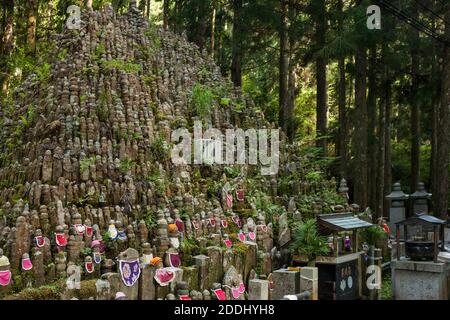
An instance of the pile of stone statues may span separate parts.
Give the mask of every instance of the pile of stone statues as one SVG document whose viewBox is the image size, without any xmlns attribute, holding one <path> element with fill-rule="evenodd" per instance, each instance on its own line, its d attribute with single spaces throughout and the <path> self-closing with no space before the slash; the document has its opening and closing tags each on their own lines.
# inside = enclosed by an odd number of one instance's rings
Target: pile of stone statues
<svg viewBox="0 0 450 320">
<path fill-rule="evenodd" d="M 82 10 L 80 30 L 66 30 L 55 39 L 55 55 L 47 78 L 31 75 L 14 93 L 14 108 L 14 112 L 2 114 L 0 135 L 0 207 L 0 297 L 17 293 L 24 288 L 35 288 L 67 278 L 67 290 L 77 289 L 80 282 L 96 280 L 97 295 L 85 298 L 114 299 L 117 295 L 131 299 L 248 299 L 250 281 L 257 279 L 270 283 L 272 271 L 286 261 L 284 254 L 276 248 L 281 239 L 285 245 L 290 239 L 287 213 L 299 217 L 294 208 L 281 217 L 278 238 L 274 240 L 274 226 L 255 205 L 247 179 L 258 181 L 256 188 L 279 204 L 287 195 L 278 195 L 276 178 L 255 178 L 255 170 L 245 165 L 235 166 L 239 172 L 238 177 L 227 177 L 220 166 L 173 166 L 170 157 L 170 138 L 173 129 L 189 126 L 195 120 L 202 120 L 205 126 L 221 130 L 229 128 L 266 128 L 270 127 L 248 98 L 221 76 L 220 71 L 206 52 L 202 52 L 183 37 L 152 26 L 139 12 L 131 0 L 131 11 L 117 16 L 109 6 L 100 11 Z M 191 92 L 196 83 L 223 95 L 214 99 L 210 113 L 200 116 L 192 109 Z M 222 97 L 246 106 L 237 112 L 230 103 L 221 103 Z M 280 160 L 286 164 L 289 156 Z M 27 124 L 23 120 L 23 115 L 27 115 Z"/>
</svg>

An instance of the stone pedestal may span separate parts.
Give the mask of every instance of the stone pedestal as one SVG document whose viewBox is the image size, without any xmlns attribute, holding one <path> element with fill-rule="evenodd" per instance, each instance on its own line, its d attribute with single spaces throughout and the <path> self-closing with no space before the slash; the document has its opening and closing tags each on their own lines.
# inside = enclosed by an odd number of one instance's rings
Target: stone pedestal
<svg viewBox="0 0 450 320">
<path fill-rule="evenodd" d="M 142 300 L 155 300 L 156 298 L 156 286 L 154 282 L 155 270 L 154 266 L 146 265 L 141 269 L 141 274 L 139 280 L 139 299 Z"/>
<path fill-rule="evenodd" d="M 300 290 L 301 292 L 305 291 L 309 291 L 311 294 L 311 300 L 318 300 L 318 268 L 314 267 L 303 267 L 300 272 Z"/>
<path fill-rule="evenodd" d="M 391 261 L 392 277 L 392 286 L 393 296 L 395 300 L 448 300 L 450 296 L 449 293 L 449 286 L 448 282 L 450 273 L 450 264 L 446 263 L 422 262 L 406 260 Z"/>
<path fill-rule="evenodd" d="M 282 299 L 286 295 L 294 295 L 300 293 L 300 271 L 290 271 L 286 269 L 280 269 L 273 272 L 272 276 L 273 282 L 273 290 L 271 294 L 271 300 L 278 300 Z"/>
<path fill-rule="evenodd" d="M 203 255 L 198 255 L 193 257 L 194 262 L 197 267 L 199 272 L 198 276 L 199 284 L 199 289 L 201 290 L 208 289 L 210 284 L 209 279 L 209 273 L 210 263 L 211 259 L 207 256 Z"/>
<path fill-rule="evenodd" d="M 249 293 L 248 300 L 269 300 L 269 281 L 265 280 L 258 279 L 254 279 L 249 281 Z"/>
<path fill-rule="evenodd" d="M 396 260 L 397 258 L 397 243 L 394 241 L 392 241 L 391 259 L 392 260 Z M 400 241 L 400 257 L 404 257 L 406 256 L 405 249 L 405 242 Z"/>
</svg>

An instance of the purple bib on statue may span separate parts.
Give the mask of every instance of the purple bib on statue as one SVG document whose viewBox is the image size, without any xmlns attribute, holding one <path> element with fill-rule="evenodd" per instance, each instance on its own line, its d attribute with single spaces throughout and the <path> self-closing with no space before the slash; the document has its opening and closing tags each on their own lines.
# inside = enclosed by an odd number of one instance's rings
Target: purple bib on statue
<svg viewBox="0 0 450 320">
<path fill-rule="evenodd" d="M 140 275 L 140 266 L 138 258 L 137 260 L 131 261 L 124 261 L 120 260 L 119 263 L 119 268 L 122 278 L 123 281 L 126 286 L 133 286 L 136 282 L 138 279 Z"/>
</svg>

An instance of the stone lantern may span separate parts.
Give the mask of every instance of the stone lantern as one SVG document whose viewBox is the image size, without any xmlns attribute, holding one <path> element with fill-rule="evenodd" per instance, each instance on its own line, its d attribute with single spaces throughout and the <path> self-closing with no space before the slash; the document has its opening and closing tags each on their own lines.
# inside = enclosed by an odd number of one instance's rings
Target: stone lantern
<svg viewBox="0 0 450 320">
<path fill-rule="evenodd" d="M 349 198 L 348 194 L 349 188 L 347 187 L 347 183 L 345 179 L 343 179 L 345 178 L 341 179 L 338 190 L 338 194 L 344 198 L 347 203 L 348 203 Z"/>
<path fill-rule="evenodd" d="M 419 182 L 417 185 L 416 190 L 413 194 L 410 195 L 411 202 L 412 214 L 413 216 L 417 214 L 428 214 L 428 202 L 431 198 L 432 194 L 427 192 L 425 189 L 424 184 L 423 182 Z"/>
<path fill-rule="evenodd" d="M 390 201 L 389 217 L 389 221 L 388 225 L 391 230 L 394 230 L 396 223 L 405 220 L 406 214 L 405 201 L 410 197 L 401 190 L 401 184 L 398 182 L 393 185 L 392 192 L 384 198 Z"/>
</svg>

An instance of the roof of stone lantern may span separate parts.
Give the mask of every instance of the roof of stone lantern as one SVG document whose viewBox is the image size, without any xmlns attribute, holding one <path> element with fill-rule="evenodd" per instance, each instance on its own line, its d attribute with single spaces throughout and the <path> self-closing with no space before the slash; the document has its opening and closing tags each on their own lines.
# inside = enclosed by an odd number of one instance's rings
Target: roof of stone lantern
<svg viewBox="0 0 450 320">
<path fill-rule="evenodd" d="M 410 198 L 419 199 L 431 199 L 432 194 L 427 192 L 425 189 L 424 185 L 425 184 L 421 182 L 417 184 L 417 189 L 414 193 L 410 195 Z"/>
<path fill-rule="evenodd" d="M 385 198 L 389 200 L 406 200 L 410 197 L 401 190 L 401 186 L 399 182 L 395 183 L 394 183 L 392 192 L 388 195 Z"/>
</svg>

